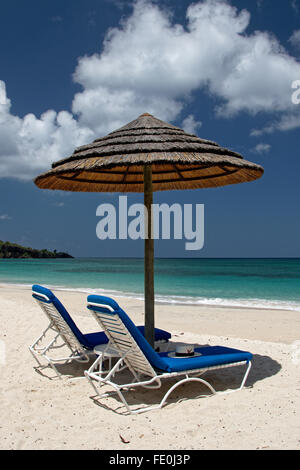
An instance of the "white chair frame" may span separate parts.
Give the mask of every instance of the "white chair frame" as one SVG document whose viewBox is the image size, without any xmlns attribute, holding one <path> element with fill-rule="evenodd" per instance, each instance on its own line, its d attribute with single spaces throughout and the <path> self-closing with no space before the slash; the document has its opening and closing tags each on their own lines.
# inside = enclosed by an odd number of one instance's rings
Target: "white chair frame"
<svg viewBox="0 0 300 470">
<path fill-rule="evenodd" d="M 213 394 L 226 394 L 235 392 L 241 390 L 244 386 L 251 368 L 251 361 L 241 361 L 228 364 L 212 366 L 195 370 L 195 369 L 176 372 L 171 372 L 155 371 L 150 363 L 114 309 L 106 304 L 88 303 L 95 318 L 104 330 L 110 341 L 110 345 L 119 352 L 120 358 L 105 377 L 99 368 L 100 356 L 89 370 L 85 371 L 85 375 L 92 386 L 99 399 L 117 394 L 124 405 L 129 414 L 135 414 L 152 410 L 163 407 L 171 393 L 178 387 L 187 382 L 198 382 L 207 386 Z M 145 388 L 156 389 L 160 388 L 162 384 L 162 379 L 176 378 L 185 376 L 169 388 L 159 404 L 134 409 L 129 405 L 124 396 L 124 392 L 127 392 L 133 388 L 141 386 Z M 246 365 L 247 367 L 240 386 L 236 389 L 223 392 L 217 392 L 210 383 L 199 377 L 208 371 L 237 366 Z M 113 381 L 114 376 L 120 371 L 124 362 L 134 377 L 131 383 L 119 384 Z M 111 392 L 100 393 L 100 389 L 106 385 L 111 387 L 115 390 Z M 115 314 L 104 313 L 93 309 L 93 306 L 100 307 Z"/>
<path fill-rule="evenodd" d="M 90 356 L 94 354 L 93 350 L 88 350 L 84 348 L 78 340 L 69 326 L 49 298 L 44 294 L 33 291 L 33 294 L 43 298 L 50 303 L 43 302 L 35 297 L 35 299 L 46 315 L 50 322 L 48 326 L 29 348 L 30 351 L 41 369 L 46 367 L 51 366 L 57 376 L 61 379 L 62 375 L 56 368 L 55 363 L 62 363 L 66 364 L 74 360 L 78 362 L 85 363 L 90 362 Z M 56 350 L 65 346 L 70 350 L 71 354 L 65 357 L 52 358 L 49 354 L 52 350 Z M 51 331 L 56 335 L 48 342 L 47 337 Z M 43 357 L 47 361 L 47 365 L 40 364 L 40 357 Z M 57 344 L 59 340 L 61 340 L 61 344 Z"/>
</svg>

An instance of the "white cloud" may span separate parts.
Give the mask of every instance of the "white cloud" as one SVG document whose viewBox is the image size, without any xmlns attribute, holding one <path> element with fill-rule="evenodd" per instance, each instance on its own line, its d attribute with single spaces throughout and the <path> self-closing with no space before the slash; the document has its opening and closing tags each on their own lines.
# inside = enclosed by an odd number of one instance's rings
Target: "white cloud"
<svg viewBox="0 0 300 470">
<path fill-rule="evenodd" d="M 254 137 L 258 137 L 264 134 L 271 134 L 277 131 L 285 132 L 294 130 L 300 127 L 300 112 L 296 113 L 283 114 L 280 118 L 275 120 L 266 126 L 260 129 L 253 129 L 250 135 Z"/>
<path fill-rule="evenodd" d="M 156 5 L 141 0 L 136 2 L 133 14 L 117 28 L 111 29 L 106 37 L 102 53 L 81 58 L 74 74 L 74 80 L 83 86 L 83 91 L 75 96 L 73 104 L 73 112 L 79 114 L 79 122 L 92 128 L 97 132 L 104 132 L 132 118 L 145 111 L 151 112 L 166 120 L 173 120 L 182 109 L 186 100 L 194 91 L 205 87 L 214 95 L 220 98 L 222 102 L 218 109 L 218 113 L 223 116 L 231 116 L 243 111 L 255 114 L 259 112 L 282 112 L 291 109 L 290 91 L 291 83 L 300 73 L 300 64 L 283 49 L 275 37 L 265 32 L 256 32 L 250 36 L 245 33 L 251 17 L 246 10 L 239 11 L 222 0 L 208 0 L 192 4 L 187 11 L 188 24 L 186 28 L 178 24 L 173 24 L 171 16 Z"/>
<path fill-rule="evenodd" d="M 197 130 L 198 129 L 202 127 L 202 122 L 200 121 L 196 121 L 193 115 L 188 115 L 183 121 L 181 127 L 187 132 L 193 134 L 195 134 Z"/>
<path fill-rule="evenodd" d="M 295 48 L 299 49 L 300 47 L 300 30 L 295 30 L 289 39 L 289 41 Z"/>
<path fill-rule="evenodd" d="M 58 113 L 52 110 L 46 111 L 39 119 L 33 114 L 28 114 L 22 119 L 9 113 L 11 104 L 6 95 L 5 83 L 0 80 L 0 140 L 1 144 L 0 153 L 0 175 L 3 177 L 16 177 L 20 179 L 28 179 L 39 172 L 49 168 L 52 162 L 58 159 L 69 155 L 77 145 L 81 145 L 94 136 L 91 130 L 81 126 L 78 123 L 70 113 L 66 111 L 62 111 Z"/>
<path fill-rule="evenodd" d="M 269 153 L 270 149 L 271 149 L 271 145 L 263 143 L 259 143 L 261 144 L 257 144 L 255 148 L 252 150 L 256 153 L 260 154 Z"/>
<path fill-rule="evenodd" d="M 195 91 L 203 89 L 219 100 L 217 115 L 228 118 L 244 111 L 253 115 L 260 113 L 275 113 L 287 122 L 295 113 L 291 100 L 291 83 L 300 77 L 300 63 L 283 49 L 275 37 L 268 33 L 257 31 L 251 34 L 246 34 L 251 15 L 245 10 L 240 11 L 223 0 L 205 0 L 191 4 L 187 10 L 187 25 L 174 24 L 171 14 L 156 4 L 143 0 L 136 0 L 131 15 L 123 20 L 118 27 L 110 29 L 106 35 L 101 52 L 80 58 L 73 77 L 75 82 L 82 86 L 82 90 L 73 97 L 72 112 L 48 110 L 39 118 L 30 113 L 22 119 L 10 113 L 10 102 L 6 95 L 4 83 L 0 81 L 0 118 L 2 122 L 0 138 L 4 145 L 0 149 L 0 175 L 5 176 L 15 175 L 22 178 L 30 177 L 49 168 L 51 162 L 69 155 L 74 148 L 119 127 L 144 112 L 149 112 L 164 120 L 171 121 L 178 116 Z M 201 124 L 188 116 L 185 125 L 194 129 Z"/>
<path fill-rule="evenodd" d="M 12 216 L 11 218 L 10 216 L 6 214 L 2 214 L 1 216 L 0 214 L 0 220 L 11 220 Z"/>
<path fill-rule="evenodd" d="M 271 131 L 271 126 L 260 129 L 253 129 L 250 134 L 250 136 L 254 137 L 258 137 L 264 134 L 265 133 L 270 133 L 274 131 L 272 129 Z"/>
</svg>

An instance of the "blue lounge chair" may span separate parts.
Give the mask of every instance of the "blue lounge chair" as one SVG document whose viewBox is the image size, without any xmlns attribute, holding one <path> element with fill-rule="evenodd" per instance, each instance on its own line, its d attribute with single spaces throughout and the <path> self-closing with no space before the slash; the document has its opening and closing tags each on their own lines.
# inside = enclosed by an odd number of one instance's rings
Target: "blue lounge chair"
<svg viewBox="0 0 300 470">
<path fill-rule="evenodd" d="M 85 374 L 99 398 L 106 397 L 116 392 L 130 414 L 136 413 L 162 407 L 174 389 L 185 382 L 194 381 L 204 384 L 215 394 L 215 389 L 206 381 L 198 377 L 209 370 L 242 365 L 247 366 L 242 382 L 238 390 L 242 389 L 250 372 L 252 355 L 251 353 L 220 346 L 195 348 L 198 357 L 182 358 L 170 357 L 171 353 L 156 353 L 127 315 L 114 300 L 107 297 L 91 295 L 88 299 L 88 307 L 91 311 L 106 333 L 113 348 L 119 352 L 120 359 L 105 377 L 97 368 L 97 361 Z M 160 388 L 162 379 L 181 377 L 179 381 L 169 389 L 159 404 L 136 409 L 130 407 L 124 396 L 124 392 L 138 386 L 149 388 Z M 118 384 L 114 379 L 120 368 L 124 361 L 133 376 L 133 382 Z M 106 384 L 112 387 L 114 391 L 100 394 L 100 388 Z M 230 392 L 217 392 L 221 394 Z"/>
<path fill-rule="evenodd" d="M 54 364 L 60 362 L 67 362 L 74 360 L 81 362 L 87 362 L 90 360 L 89 356 L 94 353 L 94 348 L 99 345 L 108 345 L 109 340 L 104 331 L 95 333 L 83 334 L 78 328 L 65 308 L 51 290 L 39 285 L 32 285 L 32 296 L 38 303 L 46 315 L 50 322 L 47 328 L 29 348 L 40 367 L 43 367 L 38 358 L 43 356 L 59 377 L 61 376 Z M 52 350 L 57 349 L 66 345 L 72 353 L 66 357 L 52 358 L 47 354 Z M 155 340 L 158 344 L 169 340 L 171 336 L 169 332 L 159 329 L 155 329 Z M 54 333 L 54 337 L 45 345 L 45 340 L 51 332 Z M 138 330 L 142 336 L 144 333 L 144 327 L 139 325 Z M 62 340 L 60 345 L 58 340 Z"/>
</svg>

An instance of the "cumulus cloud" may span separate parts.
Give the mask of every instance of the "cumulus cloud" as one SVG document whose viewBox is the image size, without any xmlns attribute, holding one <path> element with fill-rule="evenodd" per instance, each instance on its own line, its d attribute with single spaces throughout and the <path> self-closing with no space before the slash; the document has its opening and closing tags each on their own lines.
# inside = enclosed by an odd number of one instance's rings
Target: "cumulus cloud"
<svg viewBox="0 0 300 470">
<path fill-rule="evenodd" d="M 183 108 L 185 98 L 193 91 L 205 87 L 221 99 L 222 103 L 217 110 L 220 114 L 230 116 L 242 111 L 254 113 L 262 111 L 282 111 L 290 107 L 290 85 L 295 76 L 300 75 L 300 64 L 285 52 L 275 37 L 265 32 L 256 32 L 251 35 L 245 35 L 250 19 L 250 14 L 245 10 L 240 11 L 223 1 L 208 0 L 191 5 L 187 10 L 187 27 L 177 24 L 173 24 L 171 16 L 156 5 L 141 0 L 136 3 L 133 13 L 120 27 L 111 29 L 106 37 L 102 53 L 84 57 L 80 59 L 73 79 L 83 87 L 84 91 L 75 97 L 73 109 L 84 123 L 90 123 L 91 117 L 88 112 L 92 99 L 104 107 L 115 120 L 119 115 L 119 107 L 111 94 L 120 96 L 120 106 L 130 103 L 137 113 L 148 106 L 150 112 L 158 112 L 162 118 L 171 119 Z M 111 109 L 111 100 L 115 105 Z"/>
<path fill-rule="evenodd" d="M 250 36 L 246 34 L 251 15 L 245 10 L 239 11 L 224 1 L 216 0 L 208 0 L 192 4 L 187 10 L 187 27 L 173 23 L 171 15 L 152 3 L 141 0 L 136 2 L 132 15 L 121 23 L 119 27 L 111 29 L 106 36 L 101 54 L 82 57 L 79 62 L 74 75 L 74 80 L 83 86 L 83 91 L 75 96 L 73 104 L 73 112 L 79 116 L 79 122 L 92 128 L 97 132 L 103 132 L 125 122 L 144 111 L 152 112 L 162 119 L 171 120 L 176 117 L 193 91 L 204 88 L 221 100 L 216 112 L 221 116 L 229 117 L 244 111 L 254 114 L 261 112 L 285 112 L 291 109 L 290 91 L 291 83 L 300 73 L 300 64 L 284 50 L 275 37 L 265 32 L 256 32 Z M 107 117 L 104 122 L 103 115 Z"/>
<path fill-rule="evenodd" d="M 33 114 L 28 114 L 22 118 L 12 115 L 10 111 L 11 103 L 6 94 L 6 89 L 4 81 L 0 81 L 0 140 L 1 144 L 0 153 L 0 173 L 1 177 L 16 177 L 20 179 L 28 179 L 39 172 L 49 168 L 52 162 L 64 156 L 68 156 L 73 150 L 74 146 L 81 145 L 94 136 L 93 132 L 90 129 L 80 126 L 71 113 L 64 111 L 58 113 L 53 110 L 46 111 L 39 119 Z"/>
<path fill-rule="evenodd" d="M 121 126 L 144 112 L 149 112 L 164 120 L 173 121 L 180 115 L 184 115 L 184 107 L 192 98 L 194 92 L 204 90 L 217 100 L 216 114 L 226 119 L 245 111 L 253 115 L 263 112 L 278 116 L 277 121 L 284 120 L 286 127 L 298 125 L 298 118 L 289 123 L 290 116 L 297 116 L 291 102 L 291 83 L 300 76 L 300 64 L 280 44 L 270 33 L 258 31 L 247 35 L 250 15 L 247 10 L 239 10 L 223 0 L 202 0 L 189 6 L 186 13 L 186 24 L 176 24 L 170 12 L 161 8 L 159 4 L 144 0 L 135 0 L 131 14 L 122 20 L 118 27 L 112 28 L 106 34 L 101 52 L 79 58 L 73 78 L 83 89 L 73 97 L 72 112 L 49 110 L 39 117 L 29 114 L 22 119 L 11 114 L 9 100 L 6 95 L 4 82 L 0 86 L 0 117 L 3 123 L 0 137 L 4 145 L 0 150 L 0 175 L 5 176 L 13 174 L 20 177 L 29 177 L 49 167 L 50 163 L 71 153 L 74 148 Z M 183 120 L 186 129 L 194 130 L 201 125 L 190 115 Z"/>
</svg>

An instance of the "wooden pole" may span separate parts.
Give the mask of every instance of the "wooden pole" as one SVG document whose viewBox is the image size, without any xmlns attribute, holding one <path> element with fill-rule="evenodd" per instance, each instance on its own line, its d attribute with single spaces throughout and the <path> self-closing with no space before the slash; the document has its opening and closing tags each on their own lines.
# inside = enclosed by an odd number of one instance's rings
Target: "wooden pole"
<svg viewBox="0 0 300 470">
<path fill-rule="evenodd" d="M 147 220 L 145 226 L 145 240 L 144 263 L 144 286 L 145 308 L 145 338 L 153 348 L 154 346 L 154 330 L 155 326 L 154 317 L 154 241 L 152 237 L 152 208 L 153 198 L 152 175 L 152 165 L 144 165 L 144 204 L 147 210 L 146 216 Z"/>
</svg>

